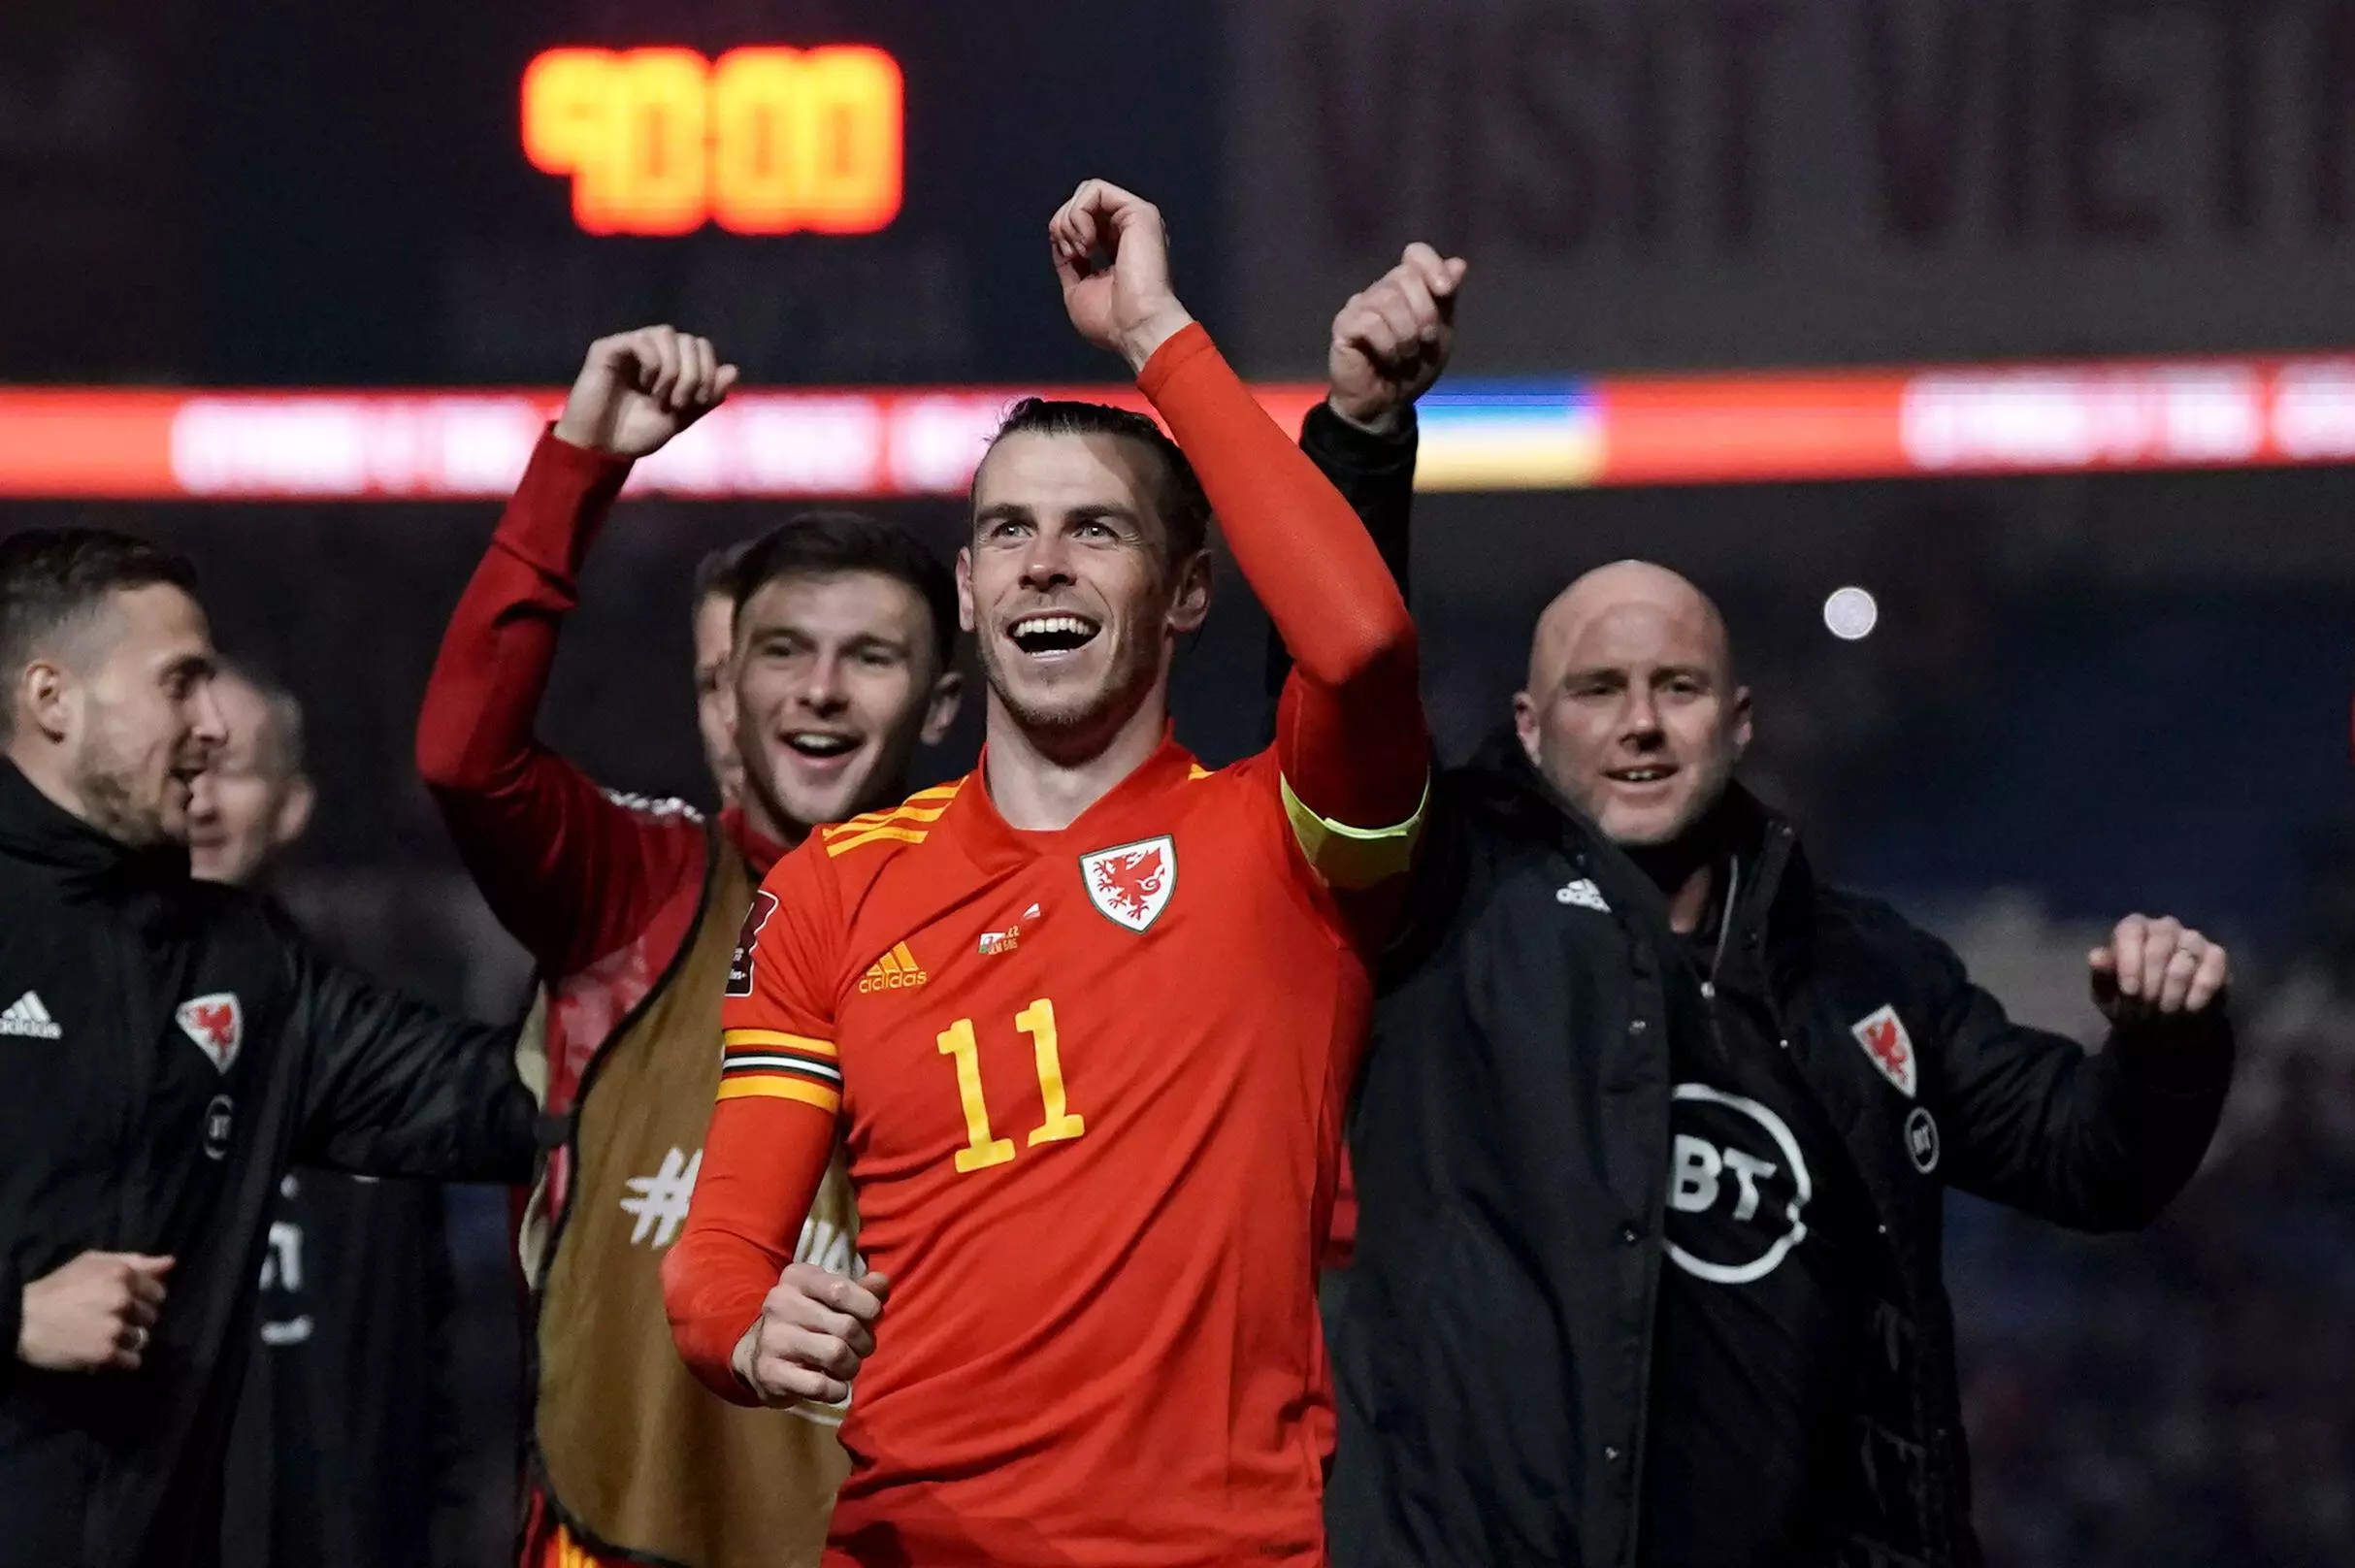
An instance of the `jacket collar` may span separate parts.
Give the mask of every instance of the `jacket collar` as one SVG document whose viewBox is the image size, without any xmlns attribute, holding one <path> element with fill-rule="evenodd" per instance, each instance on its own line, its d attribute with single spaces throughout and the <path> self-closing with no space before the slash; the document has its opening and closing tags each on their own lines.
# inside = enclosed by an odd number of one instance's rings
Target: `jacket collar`
<svg viewBox="0 0 2355 1568">
<path fill-rule="evenodd" d="M 14 762 L 0 757 L 0 855 L 24 865 L 75 891 L 161 886 L 187 882 L 189 871 L 188 852 L 183 844 L 142 849 L 124 844 L 73 815 L 44 795 Z"/>
<path fill-rule="evenodd" d="M 1171 728 L 1165 724 L 1160 746 L 1066 827 L 1056 831 L 1021 831 L 1006 823 L 988 794 L 986 743 L 971 774 L 945 806 L 938 827 L 955 834 L 978 866 L 991 873 L 1015 869 L 1043 855 L 1087 853 L 1119 844 L 1124 834 L 1133 835 L 1136 816 L 1167 792 L 1185 784 L 1201 770 L 1193 755 L 1175 740 Z"/>
<path fill-rule="evenodd" d="M 1511 725 L 1490 733 L 1461 772 L 1474 803 L 1486 813 L 1520 831 L 1553 838 L 1581 865 L 1594 870 L 1606 891 L 1644 910 L 1665 931 L 1669 923 L 1665 896 L 1626 853 L 1606 838 L 1592 821 L 1560 796 L 1530 764 Z M 1736 781 L 1717 808 L 1717 825 L 1743 867 L 1738 908 L 1731 913 L 1738 928 L 1757 923 L 1783 933 L 1796 929 L 1792 919 L 1813 902 L 1815 883 L 1799 844 L 1796 827 Z"/>
</svg>

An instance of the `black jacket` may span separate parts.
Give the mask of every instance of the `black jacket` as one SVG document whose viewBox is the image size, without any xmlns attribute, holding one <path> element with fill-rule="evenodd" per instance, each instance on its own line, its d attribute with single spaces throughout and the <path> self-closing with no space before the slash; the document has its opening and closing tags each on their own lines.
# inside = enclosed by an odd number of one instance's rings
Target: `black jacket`
<svg viewBox="0 0 2355 1568">
<path fill-rule="evenodd" d="M 275 908 L 250 894 L 190 881 L 184 853 L 132 853 L 48 801 L 13 766 L 0 762 L 0 1566 L 33 1568 L 208 1564 L 218 1551 L 222 1448 L 252 1337 L 255 1292 L 273 1191 L 290 1160 L 376 1174 L 506 1181 L 528 1180 L 534 1154 L 534 1102 L 514 1073 L 510 1030 L 449 1019 L 383 993 L 313 953 Z M 177 1258 L 147 1365 L 136 1374 L 36 1371 L 16 1356 L 23 1287 L 92 1248 Z"/>
<path fill-rule="evenodd" d="M 268 1225 L 268 1243 L 260 1275 L 259 1344 L 252 1354 L 225 1455 L 224 1568 L 430 1568 L 438 1520 L 456 1501 L 460 1454 L 452 1390 L 456 1292 L 445 1233 L 442 1188 L 425 1181 L 387 1181 L 305 1168 L 283 1176 Z"/>
<path fill-rule="evenodd" d="M 1669 1030 L 1703 1018 L 1698 978 L 1653 885 L 1544 786 L 1508 734 L 1437 786 L 1414 929 L 1385 981 L 1350 1136 L 1360 1204 L 1356 1261 L 1331 1325 L 1341 1421 L 1330 1511 L 1337 1568 L 1499 1564 L 1628 1565 L 1641 1560 L 1637 1534 L 1664 1204 L 1671 1163 Z M 2069 1039 L 2012 1024 L 1944 945 L 1879 902 L 1816 885 L 1789 829 L 1736 792 L 1751 843 L 1743 917 L 1798 1069 L 1861 1174 L 1886 1246 L 1896 1299 L 1859 1354 L 1884 1356 L 1898 1396 L 1891 1436 L 1905 1456 L 1867 1475 L 1879 1508 L 1939 1564 L 1976 1564 L 1949 1305 L 1941 1267 L 1944 1192 L 1953 1187 L 2085 1230 L 2132 1227 L 2149 1221 L 2197 1169 L 2211 1135 L 2230 1073 L 2231 1040 L 2220 1014 L 2160 1039 L 2122 1030 L 2091 1057 Z M 1919 1082 L 1910 1096 L 1873 1063 L 1854 1028 L 1887 1005 L 1911 1037 Z"/>
</svg>

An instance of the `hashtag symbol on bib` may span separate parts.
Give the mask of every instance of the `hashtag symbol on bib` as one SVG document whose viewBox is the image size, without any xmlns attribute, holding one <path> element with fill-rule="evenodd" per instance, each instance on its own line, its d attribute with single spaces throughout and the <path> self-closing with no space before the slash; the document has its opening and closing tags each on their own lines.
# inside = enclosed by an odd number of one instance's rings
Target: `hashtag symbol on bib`
<svg viewBox="0 0 2355 1568">
<path fill-rule="evenodd" d="M 628 1179 L 626 1185 L 635 1195 L 620 1200 L 621 1209 L 637 1218 L 630 1239 L 632 1245 L 644 1244 L 651 1233 L 655 1248 L 669 1247 L 687 1216 L 689 1204 L 700 1168 L 702 1150 L 690 1158 L 673 1146 L 655 1174 Z"/>
</svg>

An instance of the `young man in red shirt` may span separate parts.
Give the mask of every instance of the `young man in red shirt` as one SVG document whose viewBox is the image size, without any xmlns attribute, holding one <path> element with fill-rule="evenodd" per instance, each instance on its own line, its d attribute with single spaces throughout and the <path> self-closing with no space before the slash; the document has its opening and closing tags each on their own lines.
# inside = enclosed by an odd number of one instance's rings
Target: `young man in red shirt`
<svg viewBox="0 0 2355 1568">
<path fill-rule="evenodd" d="M 713 1401 L 679 1369 L 663 1327 L 656 1264 L 684 1216 L 716 1067 L 710 1049 L 733 935 L 762 873 L 815 822 L 838 819 L 903 793 L 914 748 L 943 734 L 957 705 L 953 583 L 944 565 L 907 532 L 853 513 L 809 513 L 787 521 L 697 585 L 698 723 L 726 805 L 713 825 L 680 803 L 613 797 L 536 738 L 533 727 L 580 565 L 632 465 L 721 401 L 736 376 L 703 340 L 655 327 L 595 343 L 559 421 L 541 443 L 452 620 L 420 719 L 419 765 L 487 901 L 537 959 L 548 991 L 543 1103 L 565 1134 L 523 1224 L 536 1290 L 536 1376 L 527 1561 L 556 1564 L 655 1558 L 708 1568 L 813 1560 L 842 1459 L 832 1430 L 839 1409 L 755 1416 Z M 830 1182 L 795 1250 L 805 1265 L 849 1268 L 856 1229 L 845 1184 Z"/>
<path fill-rule="evenodd" d="M 1366 960 L 1419 831 L 1428 768 L 1413 626 L 1390 573 L 1347 503 L 1268 420 L 1170 290 L 1161 215 L 1133 194 L 1090 180 L 1049 225 L 1073 325 L 1127 359 L 1177 442 L 1135 416 L 1083 403 L 1018 406 L 974 480 L 972 540 L 958 562 L 962 620 L 976 634 L 990 688 L 986 750 L 973 775 L 814 835 L 769 875 L 731 972 L 721 1081 L 688 1228 L 664 1264 L 667 1303 L 683 1356 L 713 1391 L 744 1404 L 860 1392 L 841 1432 L 852 1460 L 829 1535 L 831 1564 L 1321 1562 L 1320 1477 L 1330 1425 L 1314 1280 L 1334 1193 L 1341 1117 L 1369 1006 Z M 1270 750 L 1213 773 L 1171 739 L 1165 702 L 1172 655 L 1209 609 L 1207 525 L 1212 510 L 1294 660 Z M 839 1139 L 846 1142 L 871 1275 L 836 1286 L 829 1321 L 771 1289 Z"/>
<path fill-rule="evenodd" d="M 664 1558 L 700 1568 L 813 1563 L 842 1459 L 824 1401 L 783 1417 L 724 1406 L 686 1377 L 644 1292 L 693 1185 L 716 1076 L 717 977 L 707 986 L 708 1021 L 670 1012 L 666 996 L 689 995 L 697 947 L 732 949 L 751 883 L 718 898 L 738 868 L 757 878 L 815 822 L 846 817 L 903 797 L 909 754 L 945 719 L 947 654 L 914 669 L 928 637 L 953 628 L 945 568 L 934 582 L 898 547 L 863 565 L 842 558 L 841 531 L 888 547 L 841 513 L 803 518 L 765 559 L 750 540 L 705 559 L 693 594 L 698 728 L 724 808 L 713 831 L 678 802 L 615 799 L 537 740 L 532 730 L 579 570 L 630 467 L 725 396 L 721 365 L 703 342 L 653 328 L 594 344 L 560 424 L 542 442 L 449 627 L 420 722 L 419 759 L 464 856 L 502 919 L 536 955 L 548 987 L 545 1106 L 568 1129 L 525 1224 L 540 1295 L 531 1519 L 524 1560 L 556 1568 Z M 1461 271 L 1420 245 L 1335 317 L 1329 400 L 1310 414 L 1300 444 L 1350 496 L 1377 539 L 1403 541 L 1414 469 L 1414 402 L 1442 370 L 1450 341 L 1444 304 Z M 830 1181 L 782 1278 L 813 1314 L 829 1310 L 809 1296 L 853 1262 L 848 1189 Z M 792 742 L 794 715 L 860 737 L 849 759 L 807 756 Z M 598 1373 L 600 1336 L 651 1325 L 659 1356 L 610 1355 L 631 1376 Z M 673 1062 L 698 1079 L 691 1088 L 648 1080 Z M 605 1114 L 629 1104 L 655 1108 L 644 1116 Z"/>
</svg>

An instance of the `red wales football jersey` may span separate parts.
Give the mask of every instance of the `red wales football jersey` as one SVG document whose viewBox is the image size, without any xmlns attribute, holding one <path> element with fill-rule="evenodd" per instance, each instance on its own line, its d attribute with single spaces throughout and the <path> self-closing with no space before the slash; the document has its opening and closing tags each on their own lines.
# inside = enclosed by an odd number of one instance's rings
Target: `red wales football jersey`
<svg viewBox="0 0 2355 1568">
<path fill-rule="evenodd" d="M 1321 1561 L 1320 1471 L 1329 1431 L 1314 1267 L 1330 1210 L 1344 1099 L 1367 1019 L 1369 978 L 1326 880 L 1365 885 L 1370 860 L 1403 861 L 1414 824 L 1377 835 L 1323 827 L 1288 795 L 1272 752 L 1212 773 L 1171 741 L 1064 832 L 1017 833 L 992 807 L 981 773 L 815 835 L 770 875 L 750 958 L 728 1007 L 723 1097 L 769 1094 L 840 1109 L 869 1266 L 892 1279 L 891 1294 L 841 1434 L 855 1463 L 834 1514 L 833 1560 L 927 1564 L 1143 1564 Z"/>
</svg>

